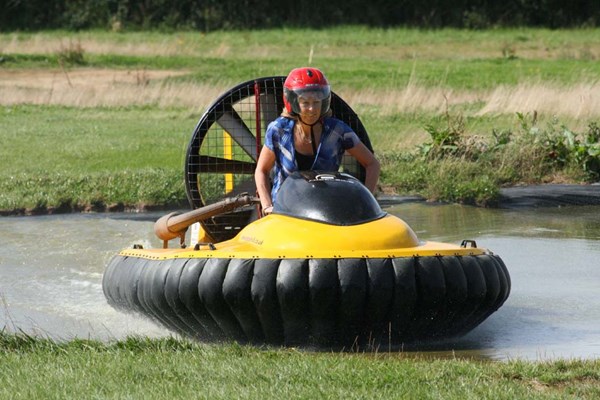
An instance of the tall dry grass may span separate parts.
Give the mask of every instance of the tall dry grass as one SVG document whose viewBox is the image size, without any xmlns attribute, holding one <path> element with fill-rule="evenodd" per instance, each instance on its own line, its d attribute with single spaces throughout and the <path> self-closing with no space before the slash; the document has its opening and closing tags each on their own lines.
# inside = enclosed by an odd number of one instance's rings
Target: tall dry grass
<svg viewBox="0 0 600 400">
<path fill-rule="evenodd" d="M 547 114 L 571 117 L 576 119 L 581 118 L 586 119 L 598 117 L 600 113 L 600 85 L 597 81 L 590 83 L 580 83 L 569 86 L 558 86 L 547 84 L 521 84 L 515 87 L 499 86 L 488 93 L 485 97 L 484 105 L 475 115 L 481 115 L 497 113 L 531 112 L 536 111 Z"/>
<path fill-rule="evenodd" d="M 85 49 L 86 53 L 93 54 L 105 54 L 147 56 L 174 56 L 178 55 L 189 56 L 198 56 L 198 43 L 192 43 L 188 40 L 181 39 L 176 36 L 165 36 L 165 39 L 154 42 L 146 41 L 141 43 L 136 41 L 126 41 L 118 42 L 110 40 L 104 40 L 88 37 L 84 35 L 65 35 L 64 37 L 50 36 L 40 33 L 24 38 L 17 34 L 10 35 L 0 38 L 0 50 L 5 53 L 26 54 L 54 54 L 76 43 Z M 216 48 L 213 55 L 222 55 L 227 52 L 227 48 Z"/>
<path fill-rule="evenodd" d="M 350 57 L 395 60 L 419 58 L 423 60 L 464 58 L 475 59 L 516 57 L 526 59 L 544 59 L 548 60 L 565 59 L 600 60 L 600 43 L 577 31 L 563 31 L 564 41 L 555 41 L 552 34 L 542 30 L 512 31 L 508 30 L 498 31 L 491 35 L 485 32 L 450 30 L 436 34 L 399 29 L 380 30 L 372 29 L 365 31 L 358 27 L 348 27 L 335 30 L 312 31 L 296 29 L 238 32 L 217 32 L 209 34 L 198 32 L 180 32 L 172 34 L 144 33 L 127 33 L 127 40 L 122 40 L 118 33 L 98 32 L 61 33 L 43 32 L 28 34 L 12 33 L 0 35 L 0 53 L 31 54 L 53 54 L 76 43 L 90 54 L 108 54 L 138 56 L 157 56 L 250 57 L 254 59 L 280 57 L 283 51 L 289 54 L 309 51 L 330 57 Z M 305 37 L 300 41 L 296 39 L 300 36 Z M 314 43 L 312 47 L 305 44 Z"/>
<path fill-rule="evenodd" d="M 226 85 L 166 82 L 165 78 L 185 74 L 185 71 L 167 71 L 88 69 L 60 70 L 52 70 L 0 71 L 0 104 L 5 105 L 30 104 L 45 105 L 62 105 L 75 107 L 124 106 L 136 106 L 151 105 L 159 107 L 206 107 L 226 89 Z"/>
<path fill-rule="evenodd" d="M 0 105 L 32 104 L 82 107 L 148 105 L 160 107 L 177 107 L 204 108 L 228 88 L 227 84 L 217 83 L 206 84 L 185 82 L 164 81 L 169 77 L 185 74 L 185 71 L 121 70 L 79 68 L 70 70 L 0 70 Z M 365 90 L 343 89 L 339 92 L 347 102 L 355 106 L 375 106 L 381 115 L 424 112 L 433 113 L 444 113 L 449 107 L 467 108 L 476 116 L 534 112 L 568 118 L 589 120 L 600 116 L 600 83 L 596 82 L 575 84 L 571 86 L 539 82 L 535 83 L 524 83 L 514 86 L 500 86 L 490 90 L 460 90 L 437 87 L 426 87 L 411 83 L 399 90 L 369 89 Z"/>
</svg>

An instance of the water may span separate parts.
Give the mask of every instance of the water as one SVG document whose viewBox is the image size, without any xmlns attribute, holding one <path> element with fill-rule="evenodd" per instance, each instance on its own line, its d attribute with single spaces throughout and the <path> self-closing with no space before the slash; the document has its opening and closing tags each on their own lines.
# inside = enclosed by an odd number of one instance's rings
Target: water
<svg viewBox="0 0 600 400">
<path fill-rule="evenodd" d="M 421 239 L 458 243 L 464 239 L 470 239 L 500 255 L 509 269 L 512 281 L 512 292 L 504 306 L 468 335 L 451 341 L 427 346 L 425 353 L 437 356 L 460 355 L 502 360 L 519 358 L 533 360 L 564 358 L 600 359 L 600 207 L 573 207 L 527 210 L 493 210 L 453 205 L 430 205 L 423 203 L 410 203 L 391 207 L 386 210 L 403 218 L 417 233 Z M 160 247 L 160 243 L 153 235 L 153 223 L 162 214 L 74 214 L 68 215 L 33 217 L 7 217 L 0 220 L 0 328 L 60 339 L 85 338 L 104 340 L 120 339 L 130 335 L 157 337 L 171 335 L 167 331 L 142 318 L 115 311 L 105 301 L 101 286 L 102 273 L 111 256 L 134 243 L 141 243 L 146 247 Z"/>
<path fill-rule="evenodd" d="M 70 215 L 31 217 L 8 217 L 0 219 L 0 325 L 9 331 L 21 331 L 32 334 L 59 339 L 90 338 L 103 340 L 124 338 L 129 335 L 166 336 L 169 332 L 143 319 L 115 311 L 107 304 L 102 291 L 101 281 L 105 265 L 120 247 L 130 247 L 134 242 L 149 243 L 153 223 L 133 214 L 129 215 L 74 214 Z"/>
<path fill-rule="evenodd" d="M 458 243 L 463 239 L 474 239 L 480 247 L 485 247 L 500 255 L 508 267 L 512 282 L 511 294 L 505 305 L 473 331 L 449 346 L 467 355 L 501 359 L 600 358 L 600 207 L 575 207 L 511 211 L 482 209 L 452 205 L 448 206 L 413 205 L 395 207 L 388 210 L 404 219 L 415 229 L 420 237 L 432 240 Z M 448 343 L 437 346 L 441 349 L 449 349 Z"/>
</svg>

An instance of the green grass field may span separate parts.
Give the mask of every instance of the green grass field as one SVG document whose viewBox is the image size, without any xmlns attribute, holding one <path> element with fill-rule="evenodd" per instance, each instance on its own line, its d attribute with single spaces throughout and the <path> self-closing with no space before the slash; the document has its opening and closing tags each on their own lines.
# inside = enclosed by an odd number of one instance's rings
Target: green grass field
<svg viewBox="0 0 600 400">
<path fill-rule="evenodd" d="M 33 209 L 42 212 L 48 207 L 66 208 L 73 207 L 81 209 L 102 203 L 113 206 L 120 203 L 124 206 L 154 205 L 180 205 L 185 197 L 183 186 L 183 168 L 185 151 L 195 122 L 183 110 L 143 109 L 133 107 L 128 109 L 82 108 L 55 106 L 44 107 L 23 105 L 2 108 L 2 137 L 9 146 L 0 147 L 2 166 L 0 173 L 0 209 Z"/>
<path fill-rule="evenodd" d="M 93 341 L 75 340 L 65 343 L 0 333 L 0 397 L 5 398 L 141 398 L 163 399 L 184 398 L 217 399 L 245 398 L 336 399 L 540 399 L 544 398 L 579 399 L 593 399 L 600 395 L 600 363 L 596 361 L 569 360 L 530 362 L 519 361 L 497 362 L 456 357 L 448 358 L 413 356 L 409 353 L 316 353 L 287 349 L 261 349 L 234 344 L 206 345 L 171 339 L 150 340 L 137 338 L 106 344 Z"/>
<path fill-rule="evenodd" d="M 595 181 L 597 175 L 589 172 L 589 161 L 573 154 L 582 152 L 598 159 L 600 150 L 587 144 L 581 149 L 572 147 L 559 163 L 541 159 L 566 141 L 565 129 L 575 134 L 580 142 L 600 115 L 600 98 L 597 84 L 600 73 L 600 45 L 595 39 L 599 30 L 504 29 L 491 31 L 380 29 L 348 26 L 323 30 L 288 29 L 202 33 L 114 32 L 72 32 L 0 33 L 0 210 L 6 214 L 50 211 L 154 206 L 167 207 L 184 203 L 183 170 L 185 149 L 195 125 L 205 109 L 220 93 L 239 82 L 262 76 L 283 75 L 298 65 L 313 65 L 324 69 L 335 91 L 358 112 L 383 163 L 382 190 L 423 195 L 430 199 L 493 205 L 499 186 L 522 183 Z M 427 126 L 438 132 L 455 131 L 459 148 L 474 137 L 493 148 L 495 135 L 505 131 L 516 145 L 506 151 L 521 154 L 506 167 L 507 155 L 497 152 L 476 160 L 466 159 L 462 153 L 443 160 L 413 156 L 432 141 Z M 533 131 L 541 131 L 539 158 L 531 158 L 517 138 Z M 518 113 L 533 121 L 526 130 Z"/>
</svg>

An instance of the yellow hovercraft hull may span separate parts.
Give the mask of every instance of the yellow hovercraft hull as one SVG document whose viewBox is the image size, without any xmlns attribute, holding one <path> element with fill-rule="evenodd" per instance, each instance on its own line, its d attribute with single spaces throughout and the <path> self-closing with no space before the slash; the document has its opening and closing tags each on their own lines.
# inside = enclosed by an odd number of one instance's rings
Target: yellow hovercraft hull
<svg viewBox="0 0 600 400">
<path fill-rule="evenodd" d="M 119 255 L 159 260 L 182 258 L 233 258 L 248 259 L 265 258 L 269 259 L 296 258 L 389 258 L 404 257 L 480 255 L 488 253 L 487 249 L 462 247 L 458 245 L 438 242 L 420 242 L 411 228 L 400 218 L 390 215 L 365 224 L 349 226 L 334 226 L 307 220 L 303 220 L 282 215 L 273 214 L 254 222 L 246 227 L 234 239 L 214 244 L 212 250 L 207 244 L 196 249 L 124 249 Z"/>
<path fill-rule="evenodd" d="M 232 239 L 216 243 L 199 243 L 188 249 L 128 249 L 115 256 L 108 266 L 103 279 L 104 293 L 110 304 L 119 309 L 138 312 L 179 333 L 205 341 L 235 340 L 244 342 L 328 348 L 395 347 L 410 341 L 445 338 L 464 334 L 479 324 L 504 303 L 510 293 L 510 276 L 501 258 L 471 241 L 465 241 L 460 245 L 420 241 L 414 231 L 401 219 L 385 213 L 370 193 L 354 178 L 341 174 L 305 173 L 288 177 L 280 189 L 273 214 L 248 224 Z M 187 225 L 187 218 L 212 215 L 224 205 L 238 204 L 239 198 L 179 215 L 170 214 L 158 220 L 154 230 L 167 240 L 177 236 Z"/>
</svg>

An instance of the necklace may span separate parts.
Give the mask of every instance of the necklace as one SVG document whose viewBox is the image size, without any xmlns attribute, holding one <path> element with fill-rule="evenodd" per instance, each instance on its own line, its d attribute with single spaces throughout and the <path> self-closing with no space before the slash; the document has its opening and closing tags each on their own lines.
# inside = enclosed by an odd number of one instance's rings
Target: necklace
<svg viewBox="0 0 600 400">
<path fill-rule="evenodd" d="M 296 131 L 296 133 L 298 137 L 303 143 L 310 144 L 313 142 L 312 137 L 308 137 L 302 133 L 301 134 L 302 130 L 301 128 L 297 128 Z"/>
</svg>

